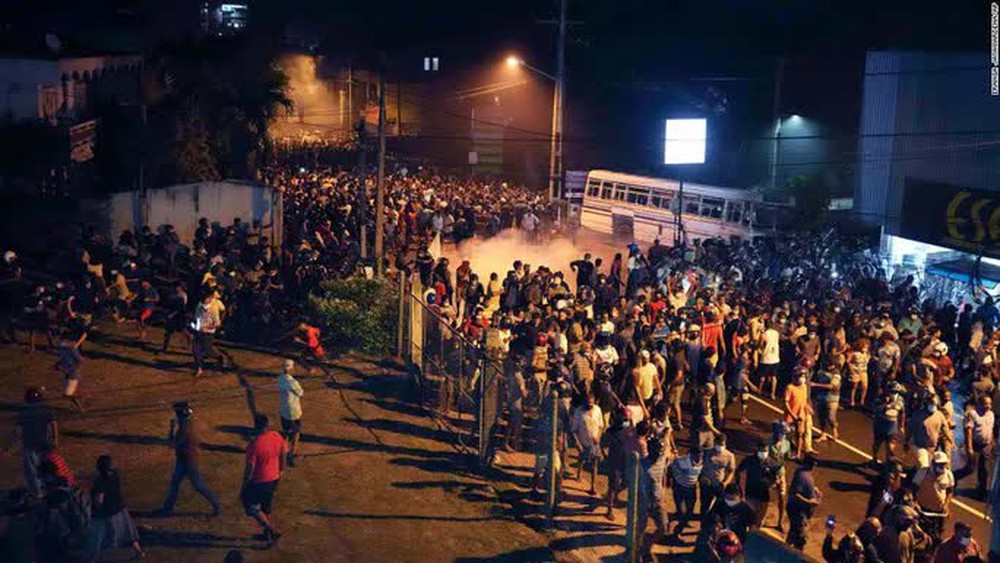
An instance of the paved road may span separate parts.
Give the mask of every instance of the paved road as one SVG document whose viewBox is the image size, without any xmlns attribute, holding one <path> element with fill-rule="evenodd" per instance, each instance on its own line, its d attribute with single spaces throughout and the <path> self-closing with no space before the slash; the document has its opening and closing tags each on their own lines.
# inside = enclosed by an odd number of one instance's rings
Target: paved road
<svg viewBox="0 0 1000 563">
<path fill-rule="evenodd" d="M 158 358 L 134 341 L 134 329 L 109 325 L 107 334 L 86 344 L 83 387 L 89 411 L 81 415 L 69 412 L 64 399 L 55 399 L 63 437 L 62 451 L 76 474 L 89 475 L 99 454 L 110 453 L 121 470 L 125 497 L 139 524 L 148 527 L 142 536 L 151 562 L 220 562 L 229 549 L 243 549 L 249 562 L 307 562 L 326 563 L 368 561 L 546 561 L 554 559 L 546 538 L 511 518 L 487 481 L 468 469 L 451 443 L 451 437 L 437 428 L 421 410 L 399 400 L 405 391 L 406 377 L 359 357 L 337 359 L 336 384 L 303 374 L 305 422 L 300 464 L 286 473 L 276 497 L 276 518 L 286 535 L 271 551 L 250 537 L 258 531 L 243 514 L 237 499 L 251 408 L 268 413 L 277 423 L 278 403 L 275 376 L 281 358 L 266 354 L 230 349 L 239 367 L 234 371 L 193 380 L 186 355 L 172 353 Z M 185 484 L 173 518 L 151 518 L 145 514 L 163 503 L 173 456 L 165 439 L 172 400 L 191 398 L 204 432 L 202 458 L 206 480 L 224 505 L 221 518 L 207 519 L 208 505 Z M 23 347 L 0 346 L 0 430 L 5 440 L 26 383 L 59 389 L 59 376 L 52 370 L 54 355 L 44 350 L 28 355 Z M 0 457 L 0 490 L 21 485 L 20 455 L 17 447 Z"/>
</svg>

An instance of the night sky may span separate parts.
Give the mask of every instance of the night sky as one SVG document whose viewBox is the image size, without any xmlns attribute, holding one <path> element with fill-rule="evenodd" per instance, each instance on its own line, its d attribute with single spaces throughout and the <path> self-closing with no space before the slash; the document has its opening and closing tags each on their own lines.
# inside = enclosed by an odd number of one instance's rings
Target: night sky
<svg viewBox="0 0 1000 563">
<path fill-rule="evenodd" d="M 571 28 L 568 50 L 567 155 L 570 165 L 587 166 L 604 164 L 642 169 L 652 164 L 657 146 L 657 121 L 668 113 L 711 105 L 710 84 L 727 97 L 732 124 L 727 130 L 733 144 L 758 135 L 770 118 L 775 62 L 780 56 L 787 59 L 782 101 L 783 112 L 808 114 L 818 119 L 849 148 L 856 144 L 864 54 L 868 48 L 980 51 L 987 55 L 989 3 L 985 0 L 960 0 L 956 2 L 857 0 L 704 0 L 700 1 L 570 0 L 569 19 L 584 22 Z M 498 62 L 507 52 L 516 52 L 550 72 L 554 71 L 554 27 L 536 22 L 558 14 L 557 0 L 452 1 L 384 0 L 250 0 L 252 32 L 262 38 L 279 36 L 289 25 L 317 36 L 324 51 L 334 56 L 366 57 L 385 49 L 391 58 L 422 52 L 439 54 L 451 70 L 475 72 Z M 197 0 L 8 0 L 0 10 L 4 44 L 18 33 L 39 36 L 49 29 L 63 36 L 84 35 L 92 41 L 132 34 L 144 48 L 197 22 Z M 709 84 L 691 78 L 724 77 L 731 81 Z"/>
</svg>

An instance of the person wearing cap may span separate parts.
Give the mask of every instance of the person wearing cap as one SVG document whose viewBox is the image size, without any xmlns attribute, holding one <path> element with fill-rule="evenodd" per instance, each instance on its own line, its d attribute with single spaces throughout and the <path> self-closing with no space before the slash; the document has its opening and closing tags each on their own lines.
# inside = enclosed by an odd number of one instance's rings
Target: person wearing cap
<svg viewBox="0 0 1000 563">
<path fill-rule="evenodd" d="M 293 375 L 294 361 L 286 358 L 282 363 L 282 370 L 278 378 L 278 387 L 280 394 L 280 413 L 282 434 L 288 444 L 288 451 L 287 464 L 291 467 L 295 467 L 295 458 L 300 437 L 302 413 L 301 399 L 304 393 L 303 388 Z"/>
<path fill-rule="evenodd" d="M 987 557 L 978 543 L 972 536 L 972 528 L 967 524 L 958 520 L 954 525 L 954 531 L 953 536 L 940 544 L 934 552 L 933 563 L 964 563 L 970 560 L 986 561 Z"/>
<path fill-rule="evenodd" d="M 987 395 L 967 403 L 964 419 L 964 445 L 968 461 L 967 468 L 970 473 L 974 466 L 977 478 L 977 494 L 985 500 L 987 488 L 989 467 L 995 448 L 995 416 L 993 411 L 992 398 Z"/>
<path fill-rule="evenodd" d="M 793 477 L 790 488 L 787 509 L 790 524 L 786 542 L 797 549 L 802 550 L 807 542 L 809 523 L 816 507 L 820 504 L 822 497 L 820 490 L 816 486 L 812 471 L 816 465 L 816 458 L 811 455 L 806 455 Z"/>
<path fill-rule="evenodd" d="M 881 518 L 888 507 L 894 505 L 899 499 L 903 491 L 903 480 L 905 476 L 905 471 L 901 463 L 897 461 L 887 461 L 882 467 L 880 475 L 872 485 L 866 511 L 866 517 Z"/>
<path fill-rule="evenodd" d="M 927 532 L 935 539 L 939 539 L 943 531 L 944 524 L 950 510 L 950 504 L 954 493 L 956 482 L 955 478 L 949 467 L 950 463 L 948 454 L 942 451 L 937 451 L 933 454 L 931 466 L 918 469 L 913 479 L 913 483 L 916 489 L 915 494 L 915 500 L 920 512 L 928 524 Z"/>
<path fill-rule="evenodd" d="M 914 563 L 916 554 L 930 546 L 931 539 L 920 527 L 917 521 L 917 511 L 907 506 L 903 506 L 895 513 L 895 517 L 886 522 L 875 541 L 875 545 L 881 561 L 899 563 Z"/>
<path fill-rule="evenodd" d="M 194 420 L 194 412 L 189 402 L 181 401 L 173 405 L 175 417 L 171 419 L 168 440 L 173 446 L 175 454 L 175 464 L 166 499 L 159 513 L 164 516 L 168 516 L 172 513 L 182 482 L 186 479 L 190 481 L 194 489 L 208 501 L 212 508 L 212 515 L 216 516 L 221 512 L 221 507 L 214 493 L 207 487 L 200 470 L 200 449 L 201 443 L 199 427 Z"/>
<path fill-rule="evenodd" d="M 866 403 L 868 384 L 868 365 L 871 359 L 870 351 L 870 341 L 866 338 L 861 338 L 855 342 L 846 358 L 847 378 L 849 383 L 848 402 L 848 408 L 853 408 L 857 405 L 862 409 Z"/>
</svg>

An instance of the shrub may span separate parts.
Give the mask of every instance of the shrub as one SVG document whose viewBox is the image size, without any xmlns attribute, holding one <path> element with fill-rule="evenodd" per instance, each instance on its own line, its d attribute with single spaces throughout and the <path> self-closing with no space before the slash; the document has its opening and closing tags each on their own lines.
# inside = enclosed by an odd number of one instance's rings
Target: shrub
<svg viewBox="0 0 1000 563">
<path fill-rule="evenodd" d="M 346 279 L 322 281 L 318 294 L 310 295 L 310 316 L 314 318 L 333 348 L 341 350 L 353 349 L 376 355 L 383 355 L 391 352 L 395 344 L 398 307 L 398 297 L 395 285 L 386 280 L 371 280 L 361 277 L 354 277 Z"/>
</svg>

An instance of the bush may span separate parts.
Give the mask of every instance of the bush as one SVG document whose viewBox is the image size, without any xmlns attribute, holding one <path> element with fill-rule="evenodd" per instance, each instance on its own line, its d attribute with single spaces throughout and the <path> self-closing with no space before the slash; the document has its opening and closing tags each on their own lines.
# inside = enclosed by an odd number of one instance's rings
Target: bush
<svg viewBox="0 0 1000 563">
<path fill-rule="evenodd" d="M 376 355 L 391 354 L 395 344 L 398 308 L 398 297 L 395 285 L 386 280 L 370 280 L 359 276 L 342 280 L 328 280 L 321 283 L 320 293 L 310 296 L 309 307 L 310 315 L 322 329 L 332 347 L 339 350 L 353 349 Z"/>
</svg>

